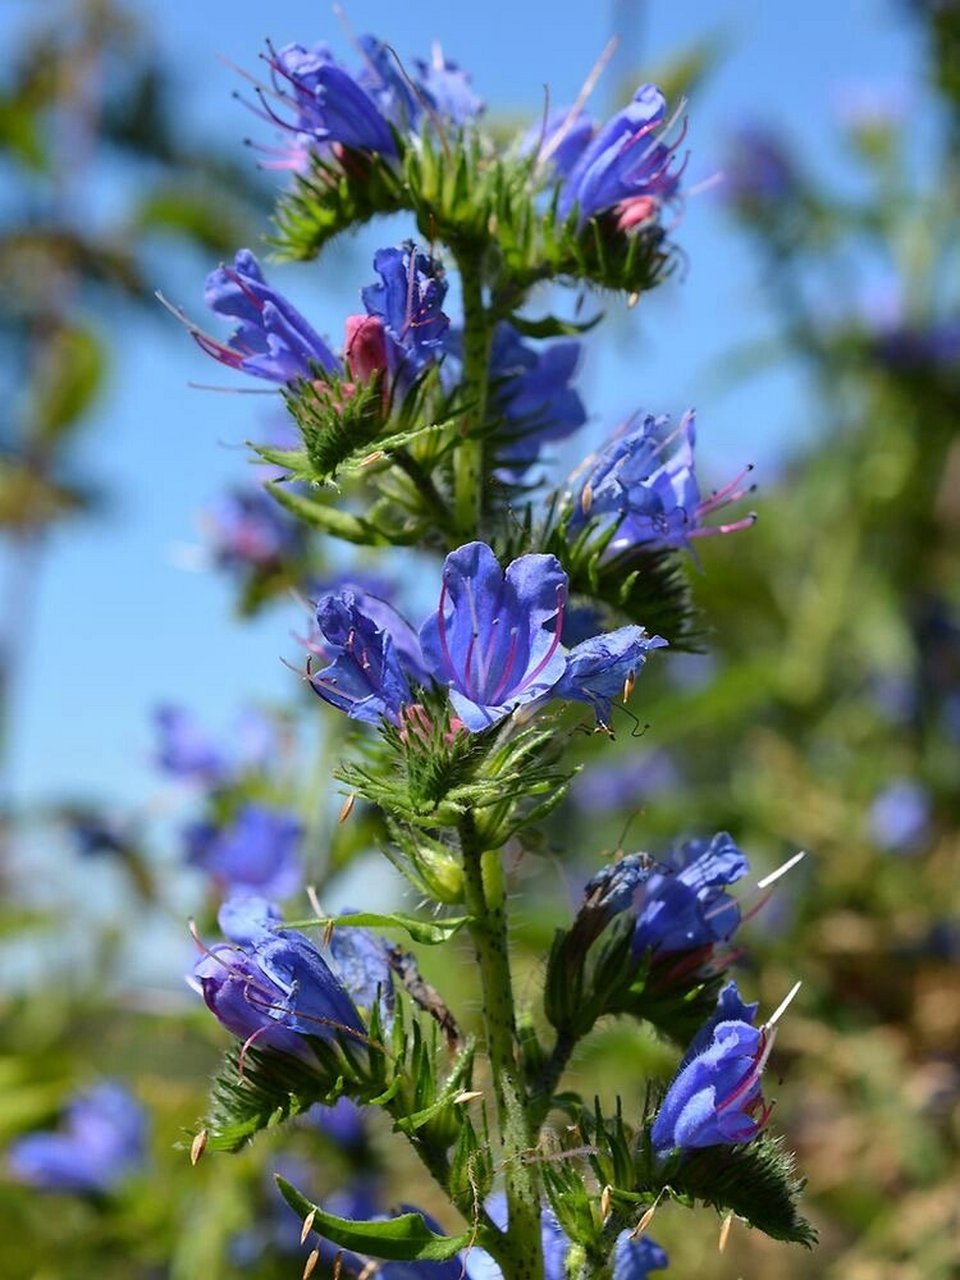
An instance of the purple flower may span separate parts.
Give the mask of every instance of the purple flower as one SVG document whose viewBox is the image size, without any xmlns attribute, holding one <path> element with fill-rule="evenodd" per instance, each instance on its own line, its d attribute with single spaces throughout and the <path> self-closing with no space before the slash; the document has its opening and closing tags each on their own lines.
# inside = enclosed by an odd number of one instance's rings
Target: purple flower
<svg viewBox="0 0 960 1280">
<path fill-rule="evenodd" d="M 929 794 L 922 785 L 910 778 L 899 778 L 893 780 L 876 795 L 869 810 L 869 827 L 872 840 L 878 847 L 897 852 L 915 852 L 929 836 L 932 806 Z"/>
<path fill-rule="evenodd" d="M 447 555 L 443 570 L 443 585 L 437 611 L 421 628 L 420 641 L 427 668 L 439 685 L 448 687 L 455 713 L 469 730 L 477 732 L 499 722 L 517 708 L 546 695 L 563 675 L 567 661 L 559 639 L 568 581 L 556 557 L 536 553 L 519 557 L 504 572 L 491 549 L 484 543 L 472 542 Z"/>
<path fill-rule="evenodd" d="M 490 362 L 493 410 L 502 419 L 495 436 L 496 457 L 508 479 L 519 476 L 537 460 L 541 444 L 566 438 L 586 422 L 586 411 L 580 395 L 570 384 L 580 359 L 581 343 L 574 341 L 555 342 L 539 349 L 527 343 L 511 325 L 501 322 L 494 331 Z"/>
<path fill-rule="evenodd" d="M 205 513 L 205 520 L 216 561 L 224 569 L 242 569 L 265 570 L 281 565 L 286 557 L 296 551 L 300 540 L 299 527 L 275 501 L 261 489 L 236 489 L 224 496 Z"/>
<path fill-rule="evenodd" d="M 193 823 L 186 830 L 187 862 L 208 873 L 222 889 L 255 891 L 269 898 L 286 898 L 302 885 L 303 869 L 299 854 L 303 833 L 302 823 L 291 813 L 267 808 L 260 804 L 248 803 L 224 826 L 206 822 Z"/>
<path fill-rule="evenodd" d="M 209 1008 L 226 1028 L 246 1043 L 312 1061 L 311 1038 L 331 1040 L 338 1035 L 364 1040 L 367 1033 L 359 1014 L 339 979 L 330 969 L 315 946 L 300 932 L 276 927 L 276 911 L 257 898 L 227 904 L 219 916 L 221 928 L 235 945 L 216 944 L 195 964 L 193 979 Z"/>
<path fill-rule="evenodd" d="M 576 207 L 579 229 L 591 218 L 611 210 L 630 223 L 637 208 L 644 208 L 644 220 L 677 193 L 683 166 L 674 166 L 675 154 L 685 135 L 685 120 L 676 137 L 670 138 L 680 112 L 667 121 L 665 99 L 657 86 L 646 84 L 639 87 L 630 103 L 607 122 L 584 148 L 561 187 L 558 208 L 559 216 L 566 220 Z"/>
<path fill-rule="evenodd" d="M 593 707 L 599 724 L 608 727 L 611 716 L 613 699 L 620 694 L 627 700 L 636 674 L 644 665 L 648 651 L 667 646 L 668 642 L 659 636 L 649 636 L 643 627 L 631 625 L 598 635 L 581 643 L 569 652 L 565 672 L 553 691 L 554 696 L 587 702 Z"/>
<path fill-rule="evenodd" d="M 158 736 L 157 765 L 163 771 L 177 777 L 198 781 L 213 786 L 224 779 L 229 768 L 226 756 L 199 724 L 194 716 L 185 708 L 165 703 L 154 712 L 154 720 Z"/>
<path fill-rule="evenodd" d="M 572 477 L 567 499 L 571 509 L 567 527 L 575 533 L 589 518 L 614 533 L 605 552 L 610 558 L 638 546 L 657 548 L 687 547 L 691 538 L 730 532 L 754 523 L 751 515 L 730 524 L 714 526 L 703 525 L 707 516 L 744 496 L 750 490 L 739 488 L 743 475 L 703 500 L 694 472 L 695 421 L 693 411 L 687 412 L 674 432 L 669 430 L 669 417 L 645 415 L 637 428 L 627 424 L 615 433 L 601 451 L 587 460 Z"/>
<path fill-rule="evenodd" d="M 102 1194 L 111 1190 L 143 1164 L 146 1136 L 146 1118 L 142 1108 L 121 1084 L 105 1080 L 77 1096 L 69 1103 L 61 1132 L 30 1134 L 14 1142 L 9 1149 L 9 1166 L 13 1177 L 19 1181 L 44 1190 Z"/>
<path fill-rule="evenodd" d="M 740 910 L 736 901 L 723 889 L 748 873 L 749 863 L 727 833 L 719 833 L 712 838 L 687 841 L 670 852 L 644 884 L 642 893 L 636 905 L 637 919 L 633 937 L 633 951 L 639 955 L 648 950 L 658 954 L 697 951 L 730 938 L 740 924 Z"/>
<path fill-rule="evenodd" d="M 378 601 L 375 610 L 377 621 L 369 616 L 370 597 L 347 590 L 322 596 L 317 604 L 316 619 L 322 643 L 310 647 L 330 661 L 328 666 L 310 674 L 310 684 L 319 696 L 354 719 L 376 724 L 383 718 L 399 723 L 403 707 L 414 700 L 409 678 L 419 681 L 420 666 L 406 666 L 404 655 L 417 641 L 412 629 L 385 601 Z"/>
<path fill-rule="evenodd" d="M 417 252 L 413 244 L 408 242 L 401 248 L 386 248 L 376 251 L 373 264 L 383 283 L 367 286 L 360 292 L 366 312 L 382 321 L 387 342 L 387 363 L 391 384 L 404 391 L 423 368 L 441 357 L 450 319 L 441 310 L 447 288 L 441 265 L 428 255 Z"/>
<path fill-rule="evenodd" d="M 746 1143 L 754 1138 L 766 1122 L 769 1112 L 761 1093 L 760 1078 L 772 1045 L 772 1036 L 742 1020 L 730 1019 L 714 1024 L 708 1043 L 699 1045 L 697 1051 L 686 1059 L 669 1087 L 653 1123 L 650 1135 L 655 1153 L 661 1160 L 675 1150 L 686 1151 L 712 1146 Z"/>
<path fill-rule="evenodd" d="M 341 367 L 335 355 L 299 312 L 280 294 L 268 286 L 256 257 L 248 249 L 237 251 L 233 267 L 222 265 L 206 277 L 205 303 L 218 314 L 240 321 L 226 345 L 189 324 L 190 332 L 202 349 L 227 366 L 270 381 L 288 385 L 313 378 L 316 370 L 335 371 Z"/>
</svg>

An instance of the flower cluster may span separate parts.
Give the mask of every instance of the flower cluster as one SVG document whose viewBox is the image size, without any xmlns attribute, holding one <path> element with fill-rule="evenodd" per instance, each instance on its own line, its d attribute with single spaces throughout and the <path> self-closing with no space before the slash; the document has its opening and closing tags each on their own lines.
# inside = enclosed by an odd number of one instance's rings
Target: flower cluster
<svg viewBox="0 0 960 1280">
<path fill-rule="evenodd" d="M 733 982 L 721 991 L 716 1012 L 692 1041 L 654 1119 L 650 1135 L 655 1153 L 663 1159 L 678 1150 L 684 1152 L 712 1146 L 750 1142 L 765 1125 L 771 1110 L 762 1097 L 760 1079 L 773 1044 L 773 1031 L 753 1026 L 757 1005 L 744 1005 Z"/>
<path fill-rule="evenodd" d="M 636 90 L 629 104 L 598 129 L 579 109 L 553 113 L 541 133 L 535 153 L 539 165 L 548 166 L 559 185 L 557 212 L 563 220 L 575 215 L 579 229 L 590 219 L 610 212 L 620 232 L 632 231 L 655 221 L 663 204 L 677 195 L 684 165 L 675 163 L 677 150 L 682 143 L 686 128 L 682 106 L 668 119 L 665 97 L 656 85 L 644 84 Z M 527 134 L 522 149 L 530 150 L 531 134 Z"/>
<path fill-rule="evenodd" d="M 710 525 L 703 522 L 708 516 L 745 496 L 751 490 L 742 487 L 743 474 L 706 498 L 702 497 L 694 470 L 695 416 L 690 410 L 673 431 L 668 416 L 644 415 L 638 426 L 628 423 L 621 427 L 598 453 L 587 459 L 569 479 L 566 497 L 568 530 L 575 532 L 591 520 L 609 536 L 605 554 L 610 559 L 636 548 L 669 549 L 689 547 L 690 539 L 739 530 L 754 523 L 753 514 L 728 524 Z"/>
<path fill-rule="evenodd" d="M 390 974 L 383 953 L 364 931 L 352 930 L 339 944 L 331 966 L 303 933 L 283 928 L 280 910 L 263 898 L 249 897 L 229 899 L 220 909 L 219 926 L 231 945 L 217 944 L 206 950 L 195 966 L 191 981 L 220 1022 L 246 1044 L 293 1056 L 310 1063 L 315 1059 L 311 1041 L 341 1038 L 362 1043 L 368 1034 L 357 1003 L 367 1007 L 390 990 Z"/>
<path fill-rule="evenodd" d="M 483 104 L 470 87 L 469 77 L 436 48 L 430 62 L 415 59 L 409 72 L 402 66 L 391 48 L 371 35 L 362 35 L 356 43 L 364 64 L 357 74 L 338 63 L 328 45 L 319 43 L 310 48 L 292 43 L 278 50 L 268 45 L 267 63 L 272 74 L 269 90 L 258 89 L 259 114 L 281 130 L 286 142 L 271 162 L 272 167 L 307 172 L 312 157 L 349 168 L 352 156 L 377 155 L 388 161 L 398 160 L 404 147 L 418 134 L 425 121 L 444 132 L 467 124 L 482 112 Z"/>
<path fill-rule="evenodd" d="M 521 707 L 555 698 L 585 701 L 594 708 L 599 724 L 608 725 L 613 701 L 645 663 L 647 653 L 667 642 L 633 625 L 590 638 L 568 651 L 560 641 L 568 578 L 554 556 L 539 554 L 522 555 L 503 570 L 489 546 L 476 541 L 459 548 L 445 559 L 439 605 L 417 633 L 384 602 L 366 602 L 350 591 L 322 597 L 316 609 L 321 642 L 313 647 L 333 660 L 309 677 L 318 695 L 356 719 L 377 723 L 382 717 L 397 725 L 405 708 L 419 701 L 415 689 L 431 685 L 447 690 L 456 717 L 471 733 L 490 728 Z"/>
<path fill-rule="evenodd" d="M 225 344 L 187 322 L 190 331 L 203 350 L 230 368 L 290 387 L 323 379 L 325 374 L 351 378 L 363 384 L 383 374 L 386 389 L 396 386 L 403 392 L 426 365 L 440 358 L 449 320 L 442 310 L 446 287 L 440 263 L 409 244 L 377 251 L 373 263 L 381 281 L 360 291 L 366 314 L 348 316 L 343 359 L 337 356 L 290 301 L 267 284 L 259 263 L 250 250 L 238 250 L 233 266 L 221 265 L 206 280 L 205 299 L 211 311 L 240 322 Z"/>
</svg>

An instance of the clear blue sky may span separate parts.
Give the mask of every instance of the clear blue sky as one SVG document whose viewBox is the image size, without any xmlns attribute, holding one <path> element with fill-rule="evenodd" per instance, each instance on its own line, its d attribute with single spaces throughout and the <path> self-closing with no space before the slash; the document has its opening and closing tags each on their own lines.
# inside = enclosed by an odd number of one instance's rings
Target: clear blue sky
<svg viewBox="0 0 960 1280">
<path fill-rule="evenodd" d="M 179 568 L 176 546 L 199 542 L 196 512 L 245 467 L 240 441 L 254 433 L 263 401 L 193 391 L 188 381 L 224 380 L 175 326 L 159 317 L 116 330 L 112 386 L 87 443 L 83 461 L 115 497 L 105 519 L 66 527 L 54 543 L 44 569 L 33 645 L 18 706 L 14 759 L 14 781 L 21 797 L 94 796 L 123 803 L 144 800 L 157 785 L 149 765 L 148 711 L 160 698 L 181 700 L 224 729 L 245 699 L 284 697 L 293 686 L 278 657 L 290 651 L 295 609 L 279 607 L 251 626 L 231 620 L 231 590 L 216 576 Z M 920 70 L 919 40 L 892 0 L 809 0 L 804 6 L 764 0 L 655 0 L 588 5 L 565 0 L 486 0 L 478 4 L 343 0 L 352 28 L 387 37 L 403 55 L 425 53 L 436 36 L 451 56 L 472 69 L 475 87 L 495 109 L 536 116 L 548 81 L 554 103 L 572 99 L 619 17 L 636 65 L 648 72 L 690 43 L 715 34 L 726 50 L 708 82 L 690 104 L 691 184 L 719 170 L 726 132 L 748 119 L 785 127 L 818 163 L 834 173 L 839 163 L 832 137 L 838 91 L 848 85 L 909 86 Z M 718 363 L 732 348 L 764 333 L 768 323 L 751 258 L 724 218 L 721 197 L 714 191 L 691 200 L 676 236 L 691 260 L 688 277 L 622 317 L 603 354 L 590 357 L 581 381 L 597 424 L 613 425 L 621 413 L 642 406 L 676 413 L 695 403 L 708 467 L 719 476 L 755 460 L 761 484 L 783 447 L 816 427 L 793 379 L 779 375 L 721 392 L 714 384 Z M 345 42 L 337 20 L 321 0 L 140 0 L 134 5 L 153 25 L 180 78 L 180 109 L 192 128 L 236 157 L 255 122 L 230 97 L 238 79 L 224 62 L 254 68 L 263 39 Z M 368 273 L 322 263 L 318 267 L 283 269 L 274 278 L 309 311 L 318 329 L 336 338 Z M 172 282 L 173 297 L 199 317 L 205 264 L 198 262 Z M 0 33 L 6 50 L 23 19 L 40 7 L 36 0 L 3 0 Z"/>
</svg>

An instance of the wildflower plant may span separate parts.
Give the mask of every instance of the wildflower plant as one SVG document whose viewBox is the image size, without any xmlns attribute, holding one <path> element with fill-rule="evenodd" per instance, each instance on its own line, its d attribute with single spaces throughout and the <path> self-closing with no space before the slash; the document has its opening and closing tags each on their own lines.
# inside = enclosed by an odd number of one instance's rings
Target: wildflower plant
<svg viewBox="0 0 960 1280">
<path fill-rule="evenodd" d="M 466 74 L 441 54 L 404 68 L 389 47 L 363 36 L 353 69 L 322 45 L 267 47 L 268 78 L 250 103 L 280 136 L 268 162 L 290 174 L 279 200 L 271 249 L 276 259 L 314 260 L 335 236 L 381 215 L 407 213 L 411 239 L 379 249 L 339 343 L 318 334 L 245 248 L 207 279 L 206 302 L 233 330 L 218 338 L 186 320 L 202 350 L 233 370 L 275 384 L 296 432 L 291 444 L 254 446 L 274 474 L 266 489 L 307 536 L 369 548 L 419 547 L 436 557 L 431 606 L 416 616 L 356 584 L 319 592 L 303 678 L 320 715 L 355 721 L 355 739 L 333 774 L 349 797 L 377 812 L 383 852 L 423 900 L 421 915 L 343 914 L 288 922 L 267 896 L 270 875 L 239 877 L 234 868 L 273 846 L 281 863 L 291 832 L 251 803 L 239 808 L 225 829 L 196 832 L 194 857 L 233 889 L 219 916 L 224 942 L 203 938 L 192 982 L 236 1041 L 192 1150 L 234 1149 L 286 1118 L 344 1100 L 383 1108 L 462 1220 L 448 1235 L 415 1208 L 390 1217 L 337 1215 L 280 1178 L 282 1194 L 311 1231 L 358 1258 L 436 1268 L 453 1260 L 515 1280 L 643 1274 L 668 1262 L 644 1231 L 664 1198 L 735 1214 L 778 1239 L 811 1245 L 814 1232 L 799 1214 L 793 1162 L 770 1132 L 761 1076 L 775 1033 L 725 980 L 742 914 L 734 886 L 748 874 L 748 859 L 725 833 L 614 862 L 588 882 L 580 909 L 551 947 L 540 1002 L 520 1007 L 511 966 L 506 846 L 529 844 L 568 789 L 567 730 L 585 726 L 602 752 L 645 665 L 694 646 L 699 629 L 687 586 L 693 538 L 745 528 L 747 513 L 716 525 L 711 514 L 745 496 L 740 479 L 704 498 L 695 474 L 693 413 L 676 426 L 645 410 L 551 491 L 543 478 L 546 449 L 582 426 L 588 415 L 574 384 L 581 323 L 531 311 L 540 282 L 642 295 L 660 285 L 677 260 L 669 233 L 681 198 L 686 110 L 646 84 L 605 124 L 593 121 L 582 102 L 548 115 L 509 146 L 494 142 Z M 684 1054 L 673 1083 L 649 1081 L 645 1109 L 559 1089 L 570 1055 L 607 1015 L 645 1021 Z M 421 946 L 473 945 L 483 1016 L 473 1035 L 401 945 L 380 936 L 398 928 Z M 166 713 L 166 768 L 217 781 L 226 765 L 186 723 Z"/>
</svg>

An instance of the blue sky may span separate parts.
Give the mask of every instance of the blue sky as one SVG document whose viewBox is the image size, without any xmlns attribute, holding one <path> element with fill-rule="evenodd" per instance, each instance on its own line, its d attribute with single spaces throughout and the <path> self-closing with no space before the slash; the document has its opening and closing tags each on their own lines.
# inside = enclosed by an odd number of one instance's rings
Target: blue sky
<svg viewBox="0 0 960 1280">
<path fill-rule="evenodd" d="M 16 709 L 13 761 L 15 789 L 23 799 L 90 796 L 122 804 L 143 802 L 157 787 L 150 766 L 149 710 L 160 699 L 182 700 L 225 731 L 244 701 L 284 698 L 294 690 L 279 655 L 294 651 L 288 635 L 299 619 L 294 606 L 276 608 L 252 625 L 233 621 L 231 590 L 218 576 L 184 569 L 182 546 L 199 543 L 197 511 L 245 471 L 242 443 L 263 419 L 263 400 L 203 393 L 187 383 L 225 380 L 173 324 L 158 316 L 124 323 L 114 330 L 113 378 L 80 459 L 113 496 L 103 519 L 66 527 L 53 542 L 43 571 L 33 640 Z M 570 101 L 610 34 L 615 13 L 627 38 L 619 59 L 649 72 L 694 41 L 716 36 L 724 49 L 715 71 L 690 104 L 691 185 L 720 170 L 724 136 L 750 119 L 784 128 L 826 173 L 843 172 L 833 135 L 839 93 L 848 86 L 909 87 L 920 73 L 920 42 L 892 0 L 809 0 L 804 6 L 760 0 L 656 0 L 587 6 L 566 0 L 486 0 L 480 5 L 346 0 L 343 6 L 354 31 L 375 31 L 407 56 L 426 52 L 433 38 L 472 72 L 475 87 L 497 111 L 536 117 L 548 82 L 553 102 Z M 728 352 L 770 331 L 754 265 L 723 213 L 721 195 L 712 189 L 690 200 L 676 237 L 690 259 L 687 276 L 627 313 L 617 305 L 603 351 L 590 354 L 581 381 L 598 430 L 639 406 L 677 413 L 696 404 L 707 468 L 723 477 L 754 460 L 761 485 L 783 451 L 816 429 L 796 377 L 781 373 L 729 388 L 717 374 Z M 309 0 L 139 0 L 132 7 L 151 23 L 179 78 L 179 108 L 195 133 L 242 159 L 242 140 L 257 124 L 230 96 L 239 83 L 230 63 L 255 70 L 263 40 L 347 43 L 338 20 L 322 2 Z M 362 284 L 375 240 L 367 235 L 352 258 L 277 271 L 273 278 L 307 310 L 319 330 L 336 338 Z M 164 286 L 199 319 L 205 262 L 175 265 Z M 40 7 L 32 0 L 3 0 L 0 31 L 6 49 L 23 20 Z"/>
</svg>

